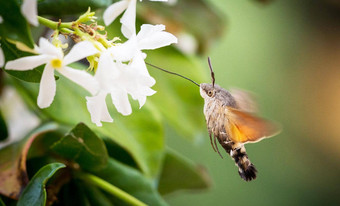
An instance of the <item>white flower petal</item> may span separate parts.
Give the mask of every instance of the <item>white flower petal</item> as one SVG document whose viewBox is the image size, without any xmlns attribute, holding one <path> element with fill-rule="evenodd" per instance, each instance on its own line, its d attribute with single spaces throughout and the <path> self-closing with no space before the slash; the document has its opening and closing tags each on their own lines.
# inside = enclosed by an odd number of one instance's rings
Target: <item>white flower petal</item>
<svg viewBox="0 0 340 206">
<path fill-rule="evenodd" d="M 145 86 L 148 87 L 152 87 L 155 83 L 156 82 L 154 78 L 150 76 L 144 76 L 140 75 L 139 78 L 139 82 L 140 84 Z"/>
<path fill-rule="evenodd" d="M 155 94 L 156 92 L 156 91 L 148 87 L 142 87 L 140 91 L 143 95 L 147 96 L 151 96 Z"/>
<path fill-rule="evenodd" d="M 177 39 L 173 34 L 169 33 L 162 30 L 166 30 L 164 25 L 155 25 L 143 24 L 140 31 L 137 36 L 138 45 L 141 50 L 148 49 L 154 49 L 162 47 L 167 46 L 173 43 L 177 43 Z"/>
<path fill-rule="evenodd" d="M 54 76 L 54 70 L 50 64 L 48 62 L 45 67 L 41 78 L 40 85 L 39 93 L 37 103 L 40 108 L 46 108 L 50 106 L 53 101 L 56 91 L 56 82 Z"/>
<path fill-rule="evenodd" d="M 63 65 L 67 65 L 71 63 L 75 62 L 84 58 L 95 54 L 99 52 L 94 46 L 91 42 L 87 41 L 83 41 L 74 45 L 73 47 L 68 54 L 64 57 L 63 64 Z"/>
<path fill-rule="evenodd" d="M 35 48 L 40 54 L 50 55 L 56 58 L 62 59 L 63 57 L 63 53 L 61 49 L 62 48 L 58 48 L 51 43 L 46 39 L 42 37 L 39 40 L 39 47 Z"/>
<path fill-rule="evenodd" d="M 23 0 L 23 4 L 21 6 L 21 12 L 26 19 L 29 23 L 35 26 L 37 26 L 39 25 L 37 15 L 37 0 Z"/>
<path fill-rule="evenodd" d="M 1 15 L 0 16 L 0 24 L 3 23 L 3 19 Z"/>
<path fill-rule="evenodd" d="M 140 85 L 139 86 L 138 88 L 135 88 L 135 90 L 130 92 L 131 95 L 134 100 L 138 100 L 140 107 L 138 108 L 140 108 L 145 104 L 147 95 L 148 96 L 151 96 L 157 92 L 151 89 L 151 88 Z"/>
<path fill-rule="evenodd" d="M 142 96 L 138 98 L 139 106 L 140 104 L 139 109 L 145 104 L 146 100 L 146 96 Z"/>
<path fill-rule="evenodd" d="M 160 24 L 156 25 L 147 24 L 143 24 L 141 27 L 140 31 L 138 33 L 137 37 L 138 41 L 143 40 L 141 39 L 147 38 L 154 33 L 160 32 L 165 30 L 165 25 Z"/>
<path fill-rule="evenodd" d="M 88 110 L 90 113 L 91 117 L 91 121 L 97 125 L 98 126 L 102 126 L 102 125 L 101 121 L 106 122 L 113 122 L 113 120 L 108 111 L 105 99 L 107 94 L 108 93 L 102 92 L 101 92 L 96 96 L 90 97 L 86 97 L 87 102 L 87 106 Z"/>
<path fill-rule="evenodd" d="M 119 112 L 124 115 L 129 115 L 132 113 L 132 109 L 128 98 L 128 94 L 125 91 L 121 90 L 114 90 L 116 91 L 112 91 L 111 94 L 112 101 L 118 112 Z"/>
<path fill-rule="evenodd" d="M 117 2 L 111 5 L 104 11 L 103 18 L 105 25 L 107 25 L 107 26 L 113 22 L 117 17 L 118 16 L 126 9 L 127 9 L 128 5 L 129 5 L 129 1 L 127 0 L 123 0 L 118 2 Z"/>
<path fill-rule="evenodd" d="M 98 83 L 94 77 L 90 74 L 83 70 L 79 70 L 71 68 L 67 66 L 57 70 L 60 73 L 72 81 L 81 86 L 88 91 L 93 95 L 97 93 L 99 88 Z"/>
<path fill-rule="evenodd" d="M 159 32 L 159 33 L 152 36 L 139 42 L 139 48 L 142 50 L 147 49 L 145 50 L 150 50 L 155 49 L 166 46 L 168 46 L 171 44 L 176 43 L 178 42 L 176 37 L 170 33 L 166 32 Z"/>
<path fill-rule="evenodd" d="M 133 59 L 130 65 L 131 67 L 136 69 L 135 71 L 139 73 L 140 75 L 149 76 L 150 76 L 150 75 L 147 69 L 146 65 L 142 56 L 142 52 L 138 52 Z"/>
<path fill-rule="evenodd" d="M 141 108 L 143 106 L 146 100 L 146 96 L 150 96 L 154 94 L 156 92 L 150 88 L 155 82 L 155 80 L 150 76 L 146 76 L 142 74 L 138 71 L 138 68 L 135 68 L 130 65 L 125 65 L 125 67 L 119 69 L 122 71 L 118 81 L 117 84 L 127 91 L 127 93 L 131 95 L 134 100 L 138 100 Z"/>
<path fill-rule="evenodd" d="M 8 61 L 5 68 L 8 70 L 18 70 L 22 71 L 27 70 L 31 70 L 40 65 L 45 64 L 51 59 L 51 57 L 46 55 L 39 55 L 35 56 L 29 56 L 20 58 L 12 61 Z"/>
<path fill-rule="evenodd" d="M 123 16 L 120 20 L 120 21 L 122 24 L 121 31 L 125 37 L 129 39 L 132 35 L 136 34 L 135 24 L 136 18 L 136 0 L 130 0 L 128 7 L 125 12 Z"/>
<path fill-rule="evenodd" d="M 123 62 L 130 61 L 134 56 L 137 51 L 138 51 L 136 37 L 134 34 L 129 40 L 122 44 L 114 46 L 108 49 L 111 54 L 112 54 L 114 59 L 118 61 Z"/>
<path fill-rule="evenodd" d="M 96 78 L 100 86 L 101 90 L 105 90 L 105 91 L 109 92 L 113 82 L 114 82 L 114 79 L 118 77 L 119 73 L 119 72 L 116 65 L 113 60 L 110 53 L 108 52 L 103 52 L 100 57 L 97 70 L 95 74 L 95 78 Z"/>
<path fill-rule="evenodd" d="M 5 59 L 3 51 L 0 46 L 0 67 L 3 67 L 5 62 Z"/>
</svg>

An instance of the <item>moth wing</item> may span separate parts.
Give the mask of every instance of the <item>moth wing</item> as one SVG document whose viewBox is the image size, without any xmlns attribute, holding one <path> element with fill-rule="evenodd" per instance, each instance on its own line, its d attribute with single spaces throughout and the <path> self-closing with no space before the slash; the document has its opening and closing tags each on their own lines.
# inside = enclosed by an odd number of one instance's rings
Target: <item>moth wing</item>
<svg viewBox="0 0 340 206">
<path fill-rule="evenodd" d="M 227 106 L 226 111 L 228 118 L 228 127 L 225 129 L 229 131 L 231 140 L 236 143 L 250 143 L 257 142 L 263 139 L 263 138 L 267 138 L 279 133 L 279 127 L 272 122 L 256 116 L 251 113 L 246 112 L 232 108 L 228 107 Z"/>
<path fill-rule="evenodd" d="M 234 98 L 240 110 L 253 113 L 258 112 L 258 107 L 256 101 L 255 95 L 253 93 L 244 90 L 233 88 L 229 90 L 231 94 Z"/>
</svg>

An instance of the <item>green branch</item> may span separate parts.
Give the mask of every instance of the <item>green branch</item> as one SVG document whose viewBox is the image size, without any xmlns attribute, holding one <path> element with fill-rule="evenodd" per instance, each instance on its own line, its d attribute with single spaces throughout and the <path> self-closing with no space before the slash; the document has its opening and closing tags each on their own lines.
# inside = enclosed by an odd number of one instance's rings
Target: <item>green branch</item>
<svg viewBox="0 0 340 206">
<path fill-rule="evenodd" d="M 90 174 L 86 174 L 82 173 L 77 176 L 78 177 L 90 183 L 117 197 L 132 205 L 141 206 L 147 206 L 147 205 L 129 194 L 115 186 L 96 176 Z"/>
<path fill-rule="evenodd" d="M 70 29 L 72 29 L 73 22 L 63 23 L 52 21 L 43 17 L 39 16 L 38 15 L 38 19 L 39 23 L 54 30 L 65 28 Z"/>
</svg>

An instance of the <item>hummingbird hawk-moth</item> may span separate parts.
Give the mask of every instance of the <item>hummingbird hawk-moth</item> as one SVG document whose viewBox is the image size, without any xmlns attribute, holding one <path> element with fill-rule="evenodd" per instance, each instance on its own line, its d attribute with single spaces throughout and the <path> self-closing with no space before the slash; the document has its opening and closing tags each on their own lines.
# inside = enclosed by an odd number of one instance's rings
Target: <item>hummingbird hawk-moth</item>
<svg viewBox="0 0 340 206">
<path fill-rule="evenodd" d="M 244 144 L 248 143 L 257 142 L 267 137 L 273 136 L 278 132 L 278 128 L 271 122 L 259 117 L 254 114 L 254 105 L 244 93 L 241 95 L 237 95 L 237 92 L 232 93 L 215 84 L 215 79 L 213 70 L 209 58 L 208 59 L 209 67 L 211 72 L 212 82 L 211 84 L 205 83 L 200 84 L 200 94 L 204 100 L 204 113 L 211 143 L 213 149 L 221 155 L 216 144 L 216 139 L 225 150 L 234 160 L 239 169 L 238 170 L 240 177 L 247 181 L 255 179 L 257 171 L 255 167 L 249 160 Z"/>
<path fill-rule="evenodd" d="M 211 72 L 212 83 L 203 83 L 199 84 L 188 78 L 176 73 L 160 68 L 148 63 L 147 64 L 163 71 L 179 76 L 188 80 L 200 87 L 200 94 L 204 100 L 204 109 L 203 109 L 211 144 L 215 152 L 216 152 L 222 157 L 221 153 L 219 151 L 216 139 L 219 143 L 231 157 L 235 162 L 239 169 L 238 170 L 240 177 L 246 181 L 250 181 L 256 178 L 257 171 L 254 165 L 250 162 L 244 144 L 249 143 L 258 142 L 264 138 L 272 136 L 278 133 L 278 128 L 271 122 L 255 115 L 254 105 L 252 101 L 245 92 L 238 91 L 230 92 L 216 84 L 213 70 L 211 65 L 210 58 L 208 58 L 209 67 Z"/>
</svg>

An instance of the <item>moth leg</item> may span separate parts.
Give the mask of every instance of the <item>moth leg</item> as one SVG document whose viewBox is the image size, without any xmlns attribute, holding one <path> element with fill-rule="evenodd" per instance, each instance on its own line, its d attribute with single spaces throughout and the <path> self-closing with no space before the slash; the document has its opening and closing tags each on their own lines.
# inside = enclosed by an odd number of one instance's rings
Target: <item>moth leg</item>
<svg viewBox="0 0 340 206">
<path fill-rule="evenodd" d="M 213 144 L 212 138 L 212 134 L 213 133 L 209 132 L 210 142 L 212 147 L 215 152 L 217 152 L 214 145 Z"/>
<path fill-rule="evenodd" d="M 217 151 L 221 158 L 223 159 L 223 157 L 219 151 L 216 140 L 217 138 L 214 134 L 214 143 Z"/>
</svg>

